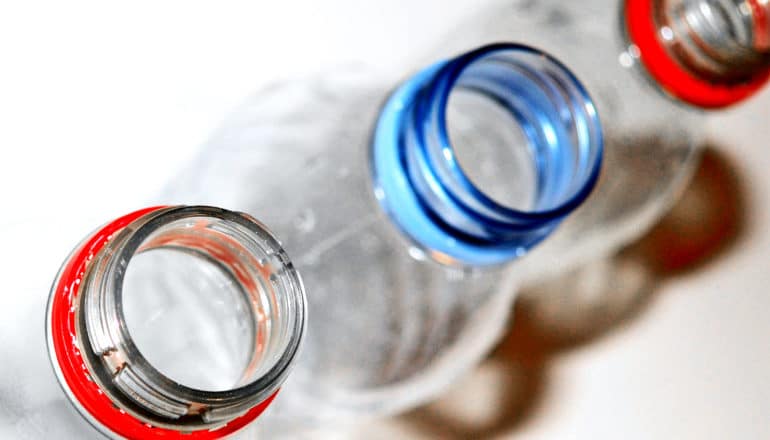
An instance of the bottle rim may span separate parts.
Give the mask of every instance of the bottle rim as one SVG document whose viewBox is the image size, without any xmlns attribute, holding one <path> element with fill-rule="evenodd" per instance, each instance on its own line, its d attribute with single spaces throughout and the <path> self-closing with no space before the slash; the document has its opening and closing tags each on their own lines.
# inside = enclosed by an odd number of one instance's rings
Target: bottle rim
<svg viewBox="0 0 770 440">
<path fill-rule="evenodd" d="M 770 79 L 770 64 L 740 83 L 720 82 L 703 78 L 688 69 L 676 60 L 660 36 L 655 16 L 655 0 L 625 0 L 622 13 L 625 31 L 629 43 L 633 45 L 633 53 L 638 55 L 644 69 L 663 90 L 674 97 L 688 104 L 707 109 L 716 109 L 731 106 L 748 98 L 758 92 Z M 747 0 L 758 29 L 767 31 L 767 19 L 765 11 L 757 0 Z"/>
<path fill-rule="evenodd" d="M 101 432 L 109 436 L 117 435 L 130 438 L 165 438 L 182 433 L 192 439 L 207 439 L 220 438 L 237 431 L 257 418 L 272 402 L 288 372 L 303 339 L 306 323 L 306 303 L 301 279 L 291 265 L 285 268 L 285 275 L 293 280 L 292 288 L 298 302 L 295 332 L 281 358 L 269 371 L 248 384 L 225 391 L 202 391 L 180 386 L 182 391 L 207 400 L 224 400 L 245 402 L 246 406 L 226 418 L 203 424 L 186 425 L 160 421 L 125 405 L 126 400 L 117 395 L 114 387 L 101 384 L 96 377 L 100 373 L 87 358 L 90 348 L 81 339 L 85 328 L 78 304 L 89 273 L 100 254 L 111 241 L 118 240 L 120 235 L 141 232 L 130 237 L 138 245 L 152 229 L 168 221 L 194 215 L 207 216 L 238 222 L 266 234 L 279 247 L 278 242 L 261 223 L 246 215 L 216 208 L 199 206 L 181 207 L 156 206 L 139 210 L 118 218 L 98 229 L 81 242 L 64 262 L 52 286 L 46 317 L 46 337 L 50 360 L 60 385 L 71 402 L 85 419 Z M 131 354 L 133 362 L 142 357 L 138 364 L 148 363 L 138 352 Z M 149 371 L 156 372 L 168 381 L 173 382 L 152 367 Z"/>
<path fill-rule="evenodd" d="M 588 121 L 592 126 L 587 130 L 593 132 L 592 147 L 591 162 L 578 190 L 552 208 L 540 210 L 528 210 L 511 208 L 500 203 L 490 197 L 475 184 L 459 166 L 452 169 L 465 187 L 486 206 L 504 216 L 525 220 L 549 220 L 562 217 L 584 202 L 591 193 L 599 176 L 603 159 L 603 133 L 599 116 L 591 97 L 582 83 L 568 67 L 551 55 L 534 47 L 517 43 L 499 42 L 486 45 L 464 54 L 449 63 L 441 78 L 435 78 L 427 92 L 437 98 L 442 112 L 438 120 L 440 141 L 444 145 L 451 146 L 447 128 L 446 111 L 451 93 L 462 73 L 467 67 L 481 58 L 496 52 L 510 51 L 527 53 L 539 56 L 560 73 L 569 79 L 570 84 L 583 100 L 583 104 L 592 115 Z"/>
<path fill-rule="evenodd" d="M 493 43 L 422 69 L 397 87 L 384 104 L 373 132 L 370 150 L 370 162 L 375 198 L 400 231 L 423 251 L 442 264 L 462 266 L 489 266 L 501 264 L 522 256 L 530 248 L 550 234 L 560 221 L 588 197 L 598 181 L 603 157 L 603 137 L 600 120 L 592 100 L 582 83 L 560 62 L 538 49 L 515 43 Z M 446 107 L 450 94 L 466 68 L 487 56 L 493 63 L 512 62 L 505 68 L 521 86 L 538 87 L 545 97 L 536 104 L 552 110 L 557 104 L 547 92 L 567 92 L 558 104 L 568 109 L 572 119 L 565 122 L 554 110 L 547 121 L 536 120 L 537 124 L 567 124 L 564 135 L 548 141 L 546 146 L 530 139 L 542 151 L 535 154 L 553 154 L 561 165 L 539 171 L 548 175 L 539 178 L 552 179 L 554 186 L 543 203 L 547 208 L 526 210 L 509 207 L 495 201 L 476 186 L 460 167 L 459 163 L 451 164 L 448 171 L 445 161 L 454 156 L 446 125 Z M 548 72 L 537 83 L 520 70 L 521 66 L 527 71 Z M 511 59 L 492 59 L 498 55 L 511 55 Z M 565 172 L 570 172 L 569 177 L 555 177 Z"/>
</svg>

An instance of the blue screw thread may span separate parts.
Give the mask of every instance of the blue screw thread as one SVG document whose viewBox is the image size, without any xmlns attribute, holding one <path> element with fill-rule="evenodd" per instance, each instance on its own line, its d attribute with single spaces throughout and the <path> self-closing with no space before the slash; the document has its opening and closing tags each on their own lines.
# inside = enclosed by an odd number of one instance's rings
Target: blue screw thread
<svg viewBox="0 0 770 440">
<path fill-rule="evenodd" d="M 603 143 L 600 123 L 592 100 L 582 85 L 569 70 L 555 59 L 531 47 L 506 42 L 482 47 L 449 60 L 437 63 L 419 72 L 400 85 L 388 99 L 381 112 L 372 138 L 371 163 L 376 197 L 391 219 L 412 241 L 439 261 L 454 265 L 477 266 L 500 264 L 518 257 L 550 234 L 559 222 L 586 199 L 595 185 L 601 165 Z M 503 106 L 523 130 L 532 150 L 538 177 L 533 210 L 517 210 L 499 204 L 474 185 L 454 159 L 453 148 L 447 134 L 445 113 L 450 93 L 456 87 L 479 93 Z"/>
</svg>

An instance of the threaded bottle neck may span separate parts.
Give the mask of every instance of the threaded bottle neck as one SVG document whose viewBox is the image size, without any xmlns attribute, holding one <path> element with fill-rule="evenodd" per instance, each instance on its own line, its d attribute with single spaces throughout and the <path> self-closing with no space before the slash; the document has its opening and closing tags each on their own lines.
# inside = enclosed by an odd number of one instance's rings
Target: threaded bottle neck
<svg viewBox="0 0 770 440">
<path fill-rule="evenodd" d="M 545 54 L 529 47 L 512 44 L 496 44 L 481 48 L 427 68 L 403 83 L 393 94 L 381 113 L 374 138 L 372 160 L 377 198 L 398 226 L 414 241 L 439 261 L 463 265 L 498 264 L 520 256 L 550 233 L 563 218 L 583 202 L 593 188 L 600 168 L 602 152 L 601 128 L 593 103 L 581 84 L 564 66 Z M 522 200 L 499 201 L 500 197 L 493 197 L 484 182 L 483 170 L 471 177 L 473 167 L 487 159 L 507 164 L 489 179 L 492 185 L 502 185 L 503 191 L 517 192 Z M 461 117 L 452 121 L 447 116 L 454 97 L 462 93 L 466 95 L 458 110 Z M 520 135 L 515 139 L 505 133 L 509 127 L 515 127 Z M 453 133 L 452 122 L 465 126 L 465 132 Z M 464 156 L 472 159 L 464 162 L 459 159 Z"/>
<path fill-rule="evenodd" d="M 770 75 L 770 3 L 763 0 L 626 0 L 625 7 L 626 28 L 631 45 L 630 53 L 641 58 L 643 66 L 666 91 L 689 104 L 709 108 L 723 107 L 740 101 L 752 95 L 764 85 Z"/>
<path fill-rule="evenodd" d="M 732 0 L 669 0 L 658 2 L 657 20 L 661 35 L 669 42 L 671 51 L 681 63 L 699 74 L 716 81 L 733 82 L 744 82 L 749 79 L 759 70 L 767 68 L 770 57 L 767 46 L 768 40 L 767 4 L 763 5 L 757 0 L 736 1 Z"/>
<path fill-rule="evenodd" d="M 126 437 L 155 438 L 173 433 L 210 438 L 213 429 L 225 436 L 254 419 L 270 402 L 289 371 L 304 333 L 305 299 L 301 281 L 276 239 L 260 223 L 242 214 L 211 207 L 194 206 L 149 209 L 125 216 L 100 229 L 69 257 L 55 283 L 49 304 L 48 333 L 52 359 L 58 378 L 78 410 L 101 431 Z M 170 373 L 197 369 L 199 363 L 207 366 L 198 370 L 209 376 L 218 374 L 217 365 L 241 364 L 240 374 L 223 388 L 198 387 Z M 249 321 L 242 333 L 249 341 L 229 353 L 218 346 L 234 343 L 216 325 L 229 326 L 228 319 L 199 322 L 198 317 L 232 317 L 231 310 Z M 177 346 L 181 351 L 172 353 L 174 370 L 158 350 Z M 131 287 L 128 280 L 137 269 L 143 284 Z M 226 289 L 243 296 L 240 301 L 220 296 Z M 131 264 L 153 254 L 162 258 L 150 258 L 151 266 Z M 180 317 L 192 321 L 186 330 L 175 327 Z M 243 361 L 227 356 L 249 353 Z M 196 309 L 216 309 L 209 313 L 194 313 Z M 196 334 L 196 327 L 212 326 Z"/>
</svg>

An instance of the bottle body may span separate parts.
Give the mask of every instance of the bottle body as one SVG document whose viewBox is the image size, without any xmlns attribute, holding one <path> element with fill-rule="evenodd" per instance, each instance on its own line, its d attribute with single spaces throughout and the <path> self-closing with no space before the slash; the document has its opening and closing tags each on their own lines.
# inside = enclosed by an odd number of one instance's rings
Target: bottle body
<svg viewBox="0 0 770 440">
<path fill-rule="evenodd" d="M 210 201 L 261 215 L 281 238 L 308 286 L 310 322 L 306 347 L 291 378 L 261 422 L 271 435 L 334 421 L 348 421 L 400 411 L 430 399 L 483 357 L 503 331 L 515 290 L 504 267 L 548 235 L 591 191 L 601 163 L 601 133 L 589 97 L 564 67 L 542 53 L 516 44 L 484 47 L 423 69 L 396 87 L 388 80 L 377 81 L 370 72 L 343 72 L 274 86 L 250 98 L 209 141 L 201 155 L 168 186 L 163 199 L 202 203 Z M 445 113 L 457 89 L 507 104 L 501 128 L 538 123 L 529 139 L 515 142 L 482 127 L 480 132 L 498 152 L 520 151 L 520 158 L 507 158 L 531 177 L 525 196 L 508 203 L 521 202 L 515 209 L 502 206 L 473 185 L 453 160 L 461 150 L 448 141 Z M 454 126 L 467 137 L 478 140 L 480 108 L 462 104 Z M 580 124 L 571 117 L 560 118 L 559 107 L 574 113 L 587 129 L 570 137 Z M 539 143 L 543 129 L 557 134 L 552 143 Z M 528 107 L 539 109 L 517 119 L 510 115 Z M 548 93 L 561 87 L 567 99 Z M 473 159 L 462 163 L 468 169 Z"/>
</svg>

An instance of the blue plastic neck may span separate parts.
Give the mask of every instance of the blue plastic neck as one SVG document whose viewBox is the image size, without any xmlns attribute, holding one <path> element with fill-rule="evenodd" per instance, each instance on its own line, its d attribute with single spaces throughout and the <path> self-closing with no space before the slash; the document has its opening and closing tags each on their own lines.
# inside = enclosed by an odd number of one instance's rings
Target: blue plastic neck
<svg viewBox="0 0 770 440">
<path fill-rule="evenodd" d="M 602 137 L 600 123 L 591 98 L 570 71 L 553 58 L 530 47 L 513 44 L 495 44 L 483 47 L 429 67 L 413 76 L 396 89 L 381 111 L 372 142 L 372 164 L 375 194 L 384 209 L 403 232 L 438 261 L 450 264 L 477 266 L 503 263 L 521 255 L 552 232 L 559 222 L 586 199 L 597 180 L 602 160 Z M 531 197 L 534 201 L 532 210 L 515 209 L 500 204 L 479 189 L 466 175 L 458 163 L 447 132 L 446 110 L 451 92 L 456 89 L 463 89 L 490 99 L 507 110 L 526 136 L 537 178 Z"/>
</svg>

